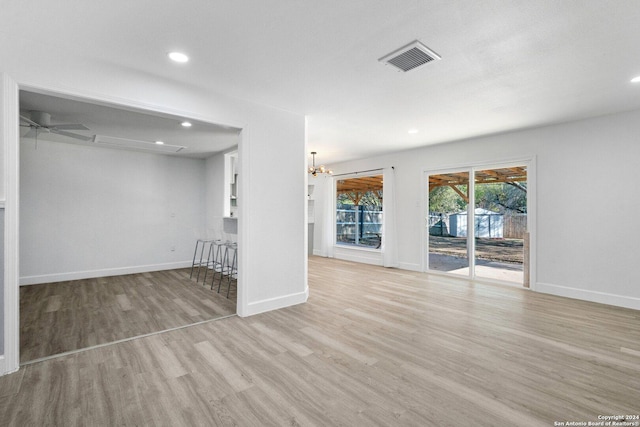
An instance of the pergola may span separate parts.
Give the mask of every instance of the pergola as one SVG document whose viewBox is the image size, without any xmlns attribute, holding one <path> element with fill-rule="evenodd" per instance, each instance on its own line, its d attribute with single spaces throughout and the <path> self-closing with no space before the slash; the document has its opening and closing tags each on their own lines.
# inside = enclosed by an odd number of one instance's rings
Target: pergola
<svg viewBox="0 0 640 427">
<path fill-rule="evenodd" d="M 383 175 L 375 175 L 373 176 L 366 176 L 358 178 L 350 178 L 342 180 L 337 180 L 336 189 L 338 195 L 345 194 L 354 202 L 354 205 L 358 205 L 363 196 L 370 191 L 377 195 L 376 191 L 382 191 L 383 187 Z"/>
<path fill-rule="evenodd" d="M 527 188 L 518 183 L 527 181 L 527 174 L 526 167 L 510 167 L 495 169 L 483 170 L 475 172 L 475 184 L 505 183 L 514 186 L 525 192 Z M 429 176 L 429 192 L 433 191 L 437 187 L 447 186 L 451 188 L 468 203 L 469 201 L 468 194 L 469 172 L 456 172 L 452 173 L 437 174 Z M 466 194 L 457 187 L 460 185 L 467 185 L 466 190 Z"/>
<path fill-rule="evenodd" d="M 526 188 L 518 182 L 527 182 L 527 174 L 526 167 L 514 167 L 483 170 L 475 172 L 475 184 L 506 183 L 516 187 L 526 192 Z M 355 204 L 358 204 L 363 195 L 370 191 L 374 192 L 383 190 L 383 175 L 376 175 L 374 176 L 368 176 L 338 180 L 336 187 L 337 194 L 348 194 Z M 468 194 L 469 174 L 468 172 L 455 172 L 451 173 L 436 174 L 429 176 L 429 192 L 438 187 L 447 186 L 451 188 L 466 201 L 468 202 L 468 195 L 463 192 L 458 186 L 463 185 L 468 185 L 466 190 Z"/>
<path fill-rule="evenodd" d="M 382 179 L 382 175 L 377 175 L 373 176 L 368 176 L 357 178 L 351 178 L 337 181 L 337 190 L 338 194 L 349 192 L 360 192 L 365 193 L 368 191 L 377 191 L 382 190 L 383 183 Z"/>
</svg>

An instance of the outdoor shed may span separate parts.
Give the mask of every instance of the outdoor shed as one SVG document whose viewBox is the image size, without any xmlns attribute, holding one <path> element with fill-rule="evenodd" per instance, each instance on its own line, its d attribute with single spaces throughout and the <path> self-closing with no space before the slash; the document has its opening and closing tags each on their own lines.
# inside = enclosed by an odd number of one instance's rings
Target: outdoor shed
<svg viewBox="0 0 640 427">
<path fill-rule="evenodd" d="M 504 218 L 503 214 L 476 207 L 475 212 L 475 236 L 487 238 L 503 238 Z M 467 237 L 467 211 L 462 211 L 449 216 L 450 234 L 455 237 Z"/>
</svg>

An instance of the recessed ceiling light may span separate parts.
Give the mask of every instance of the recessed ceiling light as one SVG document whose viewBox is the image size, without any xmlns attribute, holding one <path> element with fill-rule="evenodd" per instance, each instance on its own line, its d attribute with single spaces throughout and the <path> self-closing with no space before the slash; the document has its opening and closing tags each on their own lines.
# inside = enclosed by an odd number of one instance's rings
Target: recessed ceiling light
<svg viewBox="0 0 640 427">
<path fill-rule="evenodd" d="M 155 141 L 155 144 L 162 145 L 164 145 L 164 142 L 162 141 Z"/>
<path fill-rule="evenodd" d="M 409 132 L 407 133 L 412 134 L 416 134 L 418 133 L 418 129 L 411 129 L 407 131 Z"/>
<path fill-rule="evenodd" d="M 640 81 L 640 76 L 638 76 L 632 79 L 631 80 L 632 83 L 639 83 Z"/>
<path fill-rule="evenodd" d="M 168 55 L 170 59 L 176 62 L 180 63 L 184 63 L 189 61 L 189 57 L 185 54 L 180 52 L 170 52 Z"/>
<path fill-rule="evenodd" d="M 187 121 L 183 121 L 181 124 L 181 126 L 186 127 L 187 127 L 187 128 L 192 126 L 192 124 L 191 123 Z"/>
</svg>

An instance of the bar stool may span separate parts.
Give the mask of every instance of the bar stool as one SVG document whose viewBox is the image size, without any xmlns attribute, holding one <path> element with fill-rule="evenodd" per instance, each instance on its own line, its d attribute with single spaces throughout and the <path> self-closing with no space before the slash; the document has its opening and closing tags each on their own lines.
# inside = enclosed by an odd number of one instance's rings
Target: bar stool
<svg viewBox="0 0 640 427">
<path fill-rule="evenodd" d="M 213 279 L 212 280 L 212 288 L 213 286 L 213 281 L 215 281 L 215 274 L 222 271 L 223 249 L 224 244 L 222 240 L 217 239 L 210 242 L 208 254 L 205 273 L 203 281 L 203 285 L 206 284 L 207 274 L 209 270 L 212 270 Z"/>
<path fill-rule="evenodd" d="M 237 243 L 234 243 L 232 249 L 232 260 L 228 270 L 228 286 L 227 293 L 226 297 L 229 298 L 231 283 L 232 279 L 236 280 L 236 289 L 237 287 L 237 277 L 238 273 L 237 258 Z"/>
<path fill-rule="evenodd" d="M 226 275 L 228 280 L 227 299 L 229 296 L 231 283 L 232 279 L 237 279 L 237 243 L 233 242 L 228 242 L 224 244 L 224 253 L 221 268 L 222 266 L 222 270 L 220 276 L 217 293 L 219 293 L 221 288 L 222 282 Z M 212 290 L 213 288 L 213 282 L 212 284 Z"/>
<path fill-rule="evenodd" d="M 198 270 L 197 271 L 197 275 L 196 282 L 198 282 L 200 273 L 200 268 L 206 263 L 203 263 L 203 256 L 205 247 L 212 242 L 212 240 L 204 239 L 197 239 L 195 248 L 190 275 L 190 279 L 192 278 L 195 267 L 197 266 Z M 200 253 L 199 260 L 197 254 L 200 247 Z"/>
</svg>

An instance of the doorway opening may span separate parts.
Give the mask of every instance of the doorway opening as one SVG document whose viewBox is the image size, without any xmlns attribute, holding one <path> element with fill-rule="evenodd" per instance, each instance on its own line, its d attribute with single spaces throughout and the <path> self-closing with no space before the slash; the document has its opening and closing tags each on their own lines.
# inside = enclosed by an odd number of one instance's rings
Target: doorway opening
<svg viewBox="0 0 640 427">
<path fill-rule="evenodd" d="M 168 330 L 236 314 L 237 277 L 190 273 L 196 239 L 209 238 L 209 230 L 223 230 L 224 152 L 239 144 L 241 130 L 182 117 L 23 90 L 20 94 L 20 260 L 20 358 L 23 363 L 85 348 Z M 237 233 L 237 225 L 234 230 L 224 230 L 228 235 Z M 232 291 L 227 299 L 227 287 Z"/>
</svg>

